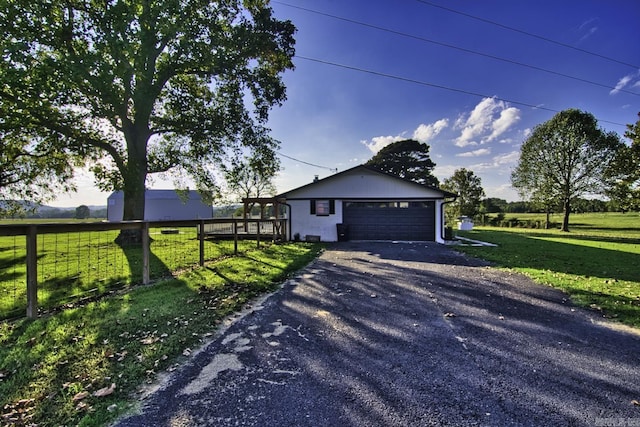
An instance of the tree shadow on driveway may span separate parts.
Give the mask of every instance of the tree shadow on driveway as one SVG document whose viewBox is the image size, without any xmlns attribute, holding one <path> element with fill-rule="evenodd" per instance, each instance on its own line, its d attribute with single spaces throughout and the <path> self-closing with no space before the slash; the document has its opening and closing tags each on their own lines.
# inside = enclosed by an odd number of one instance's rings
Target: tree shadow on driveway
<svg viewBox="0 0 640 427">
<path fill-rule="evenodd" d="M 631 402 L 640 398 L 640 336 L 594 324 L 589 314 L 570 305 L 562 292 L 536 285 L 521 275 L 496 271 L 443 247 L 426 244 L 351 244 L 330 246 L 321 257 L 248 315 L 233 324 L 226 333 L 197 356 L 166 389 L 154 397 L 144 414 L 119 425 L 168 425 L 179 416 L 199 425 L 296 425 L 300 426 L 465 425 L 592 425 L 612 419 L 639 419 L 640 409 Z M 207 384 L 194 389 L 192 383 Z"/>
</svg>

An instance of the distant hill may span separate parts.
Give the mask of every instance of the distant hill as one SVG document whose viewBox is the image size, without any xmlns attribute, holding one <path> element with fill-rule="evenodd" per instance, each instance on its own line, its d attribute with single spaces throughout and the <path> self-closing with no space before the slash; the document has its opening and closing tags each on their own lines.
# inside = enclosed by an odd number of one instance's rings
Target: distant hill
<svg viewBox="0 0 640 427">
<path fill-rule="evenodd" d="M 77 207 L 59 207 L 37 204 L 23 200 L 16 200 L 8 202 L 0 200 L 0 210 L 6 209 L 10 204 L 21 206 L 24 212 L 18 217 L 35 218 L 73 218 Z M 90 211 L 91 218 L 107 218 L 107 205 L 87 205 Z"/>
</svg>

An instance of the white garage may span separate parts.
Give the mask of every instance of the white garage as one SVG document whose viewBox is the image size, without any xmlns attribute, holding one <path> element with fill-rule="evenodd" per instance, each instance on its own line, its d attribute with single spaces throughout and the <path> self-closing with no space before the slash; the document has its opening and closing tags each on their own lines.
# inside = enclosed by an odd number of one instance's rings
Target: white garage
<svg viewBox="0 0 640 427">
<path fill-rule="evenodd" d="M 371 167 L 362 165 L 356 167 L 281 194 L 275 197 L 285 199 L 289 210 L 288 216 L 292 235 L 303 239 L 310 238 L 325 241 L 352 240 L 388 240 L 444 242 L 443 203 L 456 199 L 456 195 L 440 189 L 426 186 L 388 174 L 379 171 Z"/>
</svg>

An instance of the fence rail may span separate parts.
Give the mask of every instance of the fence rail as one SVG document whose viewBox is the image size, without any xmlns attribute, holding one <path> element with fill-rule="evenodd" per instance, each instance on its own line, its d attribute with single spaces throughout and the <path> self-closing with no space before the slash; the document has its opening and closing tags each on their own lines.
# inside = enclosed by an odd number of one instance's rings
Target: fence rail
<svg viewBox="0 0 640 427">
<path fill-rule="evenodd" d="M 181 221 L 148 221 L 72 223 L 32 223 L 0 225 L 0 318 L 8 317 L 5 312 L 26 305 L 26 317 L 37 317 L 40 297 L 47 301 L 68 296 L 72 289 L 82 292 L 106 290 L 111 286 L 136 283 L 147 284 L 153 278 L 168 274 L 180 268 L 198 264 L 202 266 L 207 260 L 226 255 L 238 254 L 239 250 L 247 250 L 254 240 L 258 248 L 265 241 L 287 240 L 287 222 L 283 219 L 202 219 Z M 121 230 L 142 230 L 142 245 L 120 246 L 114 243 L 115 238 Z"/>
</svg>

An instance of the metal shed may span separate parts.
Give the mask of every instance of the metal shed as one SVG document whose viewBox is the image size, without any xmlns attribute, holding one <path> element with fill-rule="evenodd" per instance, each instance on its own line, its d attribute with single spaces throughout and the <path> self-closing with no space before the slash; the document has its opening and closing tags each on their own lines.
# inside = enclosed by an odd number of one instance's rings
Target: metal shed
<svg viewBox="0 0 640 427">
<path fill-rule="evenodd" d="M 212 218 L 213 214 L 213 210 L 212 206 L 204 203 L 201 196 L 197 191 L 193 190 L 187 192 L 186 197 L 181 198 L 179 194 L 174 190 L 157 189 L 159 190 L 149 189 L 145 191 L 145 210 L 144 219 L 149 221 L 164 220 L 188 220 L 208 218 Z M 122 191 L 116 191 L 107 198 L 107 216 L 109 222 L 117 222 L 122 220 L 124 207 L 124 196 Z"/>
</svg>

